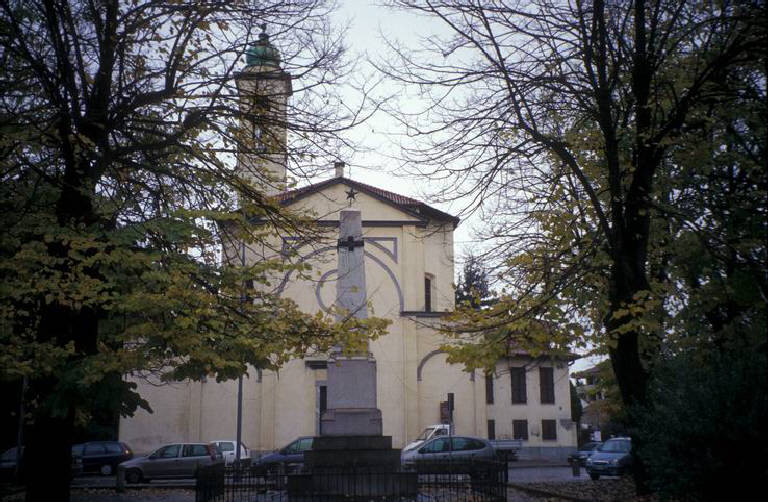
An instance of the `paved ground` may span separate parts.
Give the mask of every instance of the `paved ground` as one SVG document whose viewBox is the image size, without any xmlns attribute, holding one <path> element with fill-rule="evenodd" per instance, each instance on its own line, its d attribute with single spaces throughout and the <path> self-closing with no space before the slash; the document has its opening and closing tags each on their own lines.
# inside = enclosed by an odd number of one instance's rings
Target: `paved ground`
<svg viewBox="0 0 768 502">
<path fill-rule="evenodd" d="M 71 502 L 195 502 L 194 480 L 186 480 L 165 482 L 157 481 L 139 488 L 134 485 L 121 495 L 109 488 L 115 487 L 115 477 L 94 475 L 75 478 L 72 485 Z M 571 468 L 558 464 L 519 463 L 510 465 L 509 482 L 515 484 L 540 483 L 560 483 L 575 482 L 587 488 L 591 482 L 582 468 L 580 478 L 573 477 Z M 508 502 L 532 502 L 543 499 L 514 488 L 510 488 Z M 11 497 L 8 502 L 16 502 Z M 24 500 L 22 495 L 18 500 Z M 186 485 L 179 488 L 179 484 Z"/>
<path fill-rule="evenodd" d="M 71 493 L 71 502 L 179 502 L 195 502 L 195 491 L 192 489 L 152 489 L 131 490 L 122 494 L 118 494 L 110 490 L 77 490 L 73 489 Z"/>
<path fill-rule="evenodd" d="M 124 494 L 116 494 L 110 491 L 93 492 L 89 493 L 82 490 L 73 491 L 71 498 L 71 502 L 195 502 L 195 496 L 194 491 L 190 490 L 182 490 L 146 490 L 131 492 Z M 541 501 L 541 499 L 525 493 L 521 491 L 510 488 L 507 502 L 532 502 Z"/>
<path fill-rule="evenodd" d="M 509 483 L 547 482 L 572 481 L 578 480 L 589 481 L 589 477 L 584 469 L 581 468 L 580 477 L 573 477 L 571 467 L 551 466 L 540 466 L 520 467 L 514 466 L 509 469 Z"/>
</svg>

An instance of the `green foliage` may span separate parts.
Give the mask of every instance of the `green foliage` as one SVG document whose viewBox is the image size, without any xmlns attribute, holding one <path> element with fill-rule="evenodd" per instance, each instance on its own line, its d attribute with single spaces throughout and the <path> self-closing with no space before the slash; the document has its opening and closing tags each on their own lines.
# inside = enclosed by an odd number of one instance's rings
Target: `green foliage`
<svg viewBox="0 0 768 502">
<path fill-rule="evenodd" d="M 270 152 L 253 143 L 248 120 L 262 125 L 277 118 L 241 108 L 234 75 L 243 65 L 238 60 L 256 37 L 255 19 L 291 29 L 272 40 L 283 48 L 286 70 L 301 73 L 305 85 L 283 121 L 302 131 L 312 130 L 310 140 L 299 134 L 291 148 L 298 155 L 318 156 L 335 147 L 336 134 L 346 126 L 334 107 L 316 99 L 345 69 L 342 52 L 328 24 L 328 7 L 322 2 L 121 2 L 114 0 L 99 2 L 3 2 L 0 6 L 0 121 L 0 355 L 0 379 L 10 383 L 28 377 L 27 408 L 30 428 L 54 418 L 86 424 L 95 410 L 112 409 L 126 415 L 147 404 L 136 392 L 136 385 L 122 376 L 159 378 L 163 381 L 212 377 L 221 380 L 233 379 L 254 368 L 274 369 L 311 349 L 324 350 L 339 342 L 354 348 L 385 331 L 387 323 L 381 319 L 335 321 L 332 315 L 302 313 L 293 301 L 278 296 L 272 282 L 291 270 L 307 271 L 280 253 L 281 235 L 309 239 L 319 235 L 308 217 L 287 211 L 265 193 L 275 181 L 266 163 L 285 160 L 289 148 L 274 135 L 263 139 Z M 244 265 L 221 251 L 236 241 L 259 257 Z M 242 158 L 248 155 L 247 170 L 233 168 Z M 55 441 L 69 442 L 67 426 Z"/>
<path fill-rule="evenodd" d="M 576 423 L 579 424 L 583 413 L 583 408 L 579 397 L 576 390 L 576 386 L 571 382 L 569 380 L 570 398 L 571 420 Z"/>
<path fill-rule="evenodd" d="M 488 305 L 494 301 L 491 297 L 490 283 L 487 269 L 483 265 L 479 257 L 470 254 L 467 256 L 455 290 L 455 301 L 456 305 L 461 305 L 467 303 L 473 308 L 477 309 L 484 305 Z"/>
<path fill-rule="evenodd" d="M 665 500 L 690 501 L 717 501 L 750 498 L 763 489 L 768 465 L 768 371 L 765 341 L 759 346 L 733 346 L 724 351 L 694 350 L 666 359 L 657 366 L 651 385 L 650 405 L 634 411 L 637 435 L 643 445 L 637 452 L 647 466 L 653 488 Z"/>
</svg>

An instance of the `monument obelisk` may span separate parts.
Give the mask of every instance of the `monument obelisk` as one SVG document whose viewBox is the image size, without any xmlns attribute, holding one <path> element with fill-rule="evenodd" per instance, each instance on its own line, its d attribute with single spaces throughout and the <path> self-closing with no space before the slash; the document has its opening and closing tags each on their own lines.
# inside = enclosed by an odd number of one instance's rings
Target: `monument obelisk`
<svg viewBox="0 0 768 502">
<path fill-rule="evenodd" d="M 327 370 L 328 408 L 321 417 L 320 422 L 321 436 L 345 436 L 356 435 L 373 436 L 382 434 L 381 412 L 377 408 L 376 361 L 368 351 L 366 343 L 366 351 L 355 354 L 343 354 L 343 347 L 335 347 L 329 359 Z M 361 215 L 359 210 L 351 207 L 340 211 L 339 236 L 337 244 L 338 260 L 336 305 L 339 309 L 337 316 L 340 320 L 347 315 L 363 319 L 367 318 L 367 297 Z"/>
<path fill-rule="evenodd" d="M 382 416 L 377 404 L 376 361 L 367 349 L 359 353 L 346 353 L 342 347 L 336 347 L 330 355 L 327 367 L 327 409 L 320 418 L 320 436 L 314 439 L 313 450 L 305 452 L 305 466 L 312 472 L 342 469 L 361 469 L 395 470 L 399 465 L 399 450 L 392 448 L 392 437 L 382 435 Z M 367 304 L 364 247 L 360 209 L 350 207 L 341 210 L 339 224 L 337 282 L 336 304 L 339 309 L 338 317 L 353 316 L 367 319 Z M 350 205 L 354 200 L 355 191 L 349 190 Z"/>
</svg>

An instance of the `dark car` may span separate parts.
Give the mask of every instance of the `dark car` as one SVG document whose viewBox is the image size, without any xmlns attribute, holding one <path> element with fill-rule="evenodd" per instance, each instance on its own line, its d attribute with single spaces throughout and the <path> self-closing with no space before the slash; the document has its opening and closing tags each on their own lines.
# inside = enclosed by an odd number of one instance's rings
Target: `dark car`
<svg viewBox="0 0 768 502">
<path fill-rule="evenodd" d="M 304 452 L 311 449 L 313 444 L 313 437 L 300 437 L 284 447 L 271 453 L 263 455 L 254 461 L 252 461 L 252 465 L 258 470 L 289 473 L 298 472 L 303 468 L 304 462 Z"/>
<path fill-rule="evenodd" d="M 120 464 L 120 468 L 125 470 L 125 480 L 129 483 L 137 483 L 154 479 L 172 479 L 193 478 L 197 477 L 200 467 L 206 466 L 216 463 L 223 463 L 223 456 L 214 443 L 176 443 L 162 446 L 150 455 L 129 460 Z"/>
<path fill-rule="evenodd" d="M 604 443 L 594 441 L 596 442 L 588 442 L 579 447 L 576 451 L 568 456 L 568 461 L 570 465 L 576 462 L 581 466 L 586 466 L 586 460 Z"/>
<path fill-rule="evenodd" d="M 7 450 L 0 455 L 0 480 L 5 481 L 10 481 L 15 479 L 17 475 L 17 448 L 14 447 Z M 23 447 L 22 452 L 23 454 Z"/>
<path fill-rule="evenodd" d="M 15 447 L 8 449 L 0 455 L 0 480 L 7 482 L 19 481 L 23 479 L 24 461 L 24 448 L 22 445 L 21 450 L 21 469 L 17 470 L 17 448 Z M 73 477 L 83 472 L 82 459 L 79 455 L 73 453 L 70 469 L 70 475 Z"/>
<path fill-rule="evenodd" d="M 126 443 L 115 441 L 93 441 L 75 445 L 71 448 L 73 453 L 82 457 L 84 472 L 98 472 L 104 475 L 109 475 L 115 473 L 118 465 L 123 462 L 133 458 L 133 453 L 130 447 Z"/>
<path fill-rule="evenodd" d="M 601 475 L 621 476 L 630 470 L 632 461 L 631 452 L 631 442 L 630 438 L 624 437 L 619 438 L 612 438 L 603 443 L 586 461 L 586 469 L 588 473 L 593 480 L 598 480 Z"/>
</svg>

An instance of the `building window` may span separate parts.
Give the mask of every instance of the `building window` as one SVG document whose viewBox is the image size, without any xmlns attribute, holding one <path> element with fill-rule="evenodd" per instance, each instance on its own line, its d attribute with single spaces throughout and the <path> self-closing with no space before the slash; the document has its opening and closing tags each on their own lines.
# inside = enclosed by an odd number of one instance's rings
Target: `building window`
<svg viewBox="0 0 768 502">
<path fill-rule="evenodd" d="M 511 400 L 512 404 L 526 404 L 527 400 L 526 381 L 526 372 L 524 367 L 514 367 L 510 368 L 511 382 Z"/>
<path fill-rule="evenodd" d="M 557 440 L 557 431 L 556 420 L 542 420 L 542 440 Z"/>
<path fill-rule="evenodd" d="M 319 410 L 320 414 L 324 413 L 327 409 L 327 386 L 322 384 L 319 388 L 319 394 L 318 399 L 319 403 Z"/>
<path fill-rule="evenodd" d="M 495 430 L 495 420 L 491 419 L 490 418 L 487 422 L 488 434 L 488 440 L 492 440 L 496 439 Z"/>
<path fill-rule="evenodd" d="M 322 417 L 323 413 L 327 410 L 327 385 L 323 384 L 317 386 L 317 405 L 318 409 L 317 424 L 317 430 L 319 435 L 323 434 L 322 433 Z"/>
<path fill-rule="evenodd" d="M 266 151 L 265 122 L 265 118 L 269 109 L 269 101 L 266 96 L 258 95 L 254 95 L 251 107 L 251 114 L 250 119 L 252 127 L 253 151 L 262 153 Z"/>
<path fill-rule="evenodd" d="M 513 439 L 528 440 L 528 425 L 527 420 L 513 420 Z"/>
<path fill-rule="evenodd" d="M 494 378 L 493 374 L 487 374 L 485 376 L 486 404 L 494 404 Z"/>
<path fill-rule="evenodd" d="M 549 367 L 540 367 L 540 395 L 542 404 L 554 404 L 555 402 L 554 384 L 553 373 L 553 368 Z"/>
<path fill-rule="evenodd" d="M 424 305 L 425 303 L 424 310 L 426 312 L 432 312 L 432 280 L 430 276 L 425 276 L 424 281 Z"/>
</svg>

